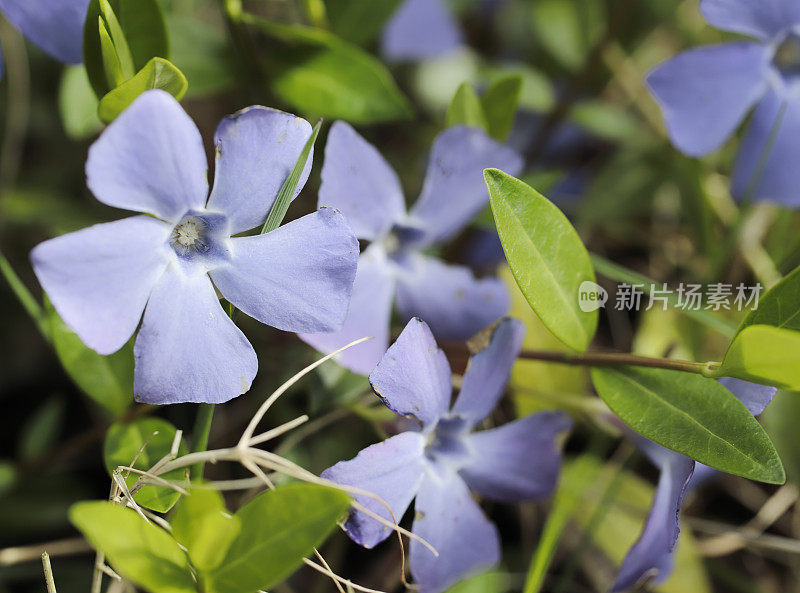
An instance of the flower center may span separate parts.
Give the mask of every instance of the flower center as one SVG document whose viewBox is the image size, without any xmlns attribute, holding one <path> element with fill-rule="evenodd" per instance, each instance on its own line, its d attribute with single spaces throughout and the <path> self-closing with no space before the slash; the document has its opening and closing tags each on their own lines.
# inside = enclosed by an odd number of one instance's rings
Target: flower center
<svg viewBox="0 0 800 593">
<path fill-rule="evenodd" d="M 426 456 L 435 464 L 445 466 L 457 470 L 461 468 L 469 458 L 471 453 L 467 439 L 469 425 L 463 418 L 456 416 L 441 418 L 433 431 L 429 436 L 425 451 Z"/>
<path fill-rule="evenodd" d="M 772 62 L 778 71 L 785 76 L 795 76 L 800 75 L 800 36 L 794 33 L 789 33 L 776 47 Z"/>
<path fill-rule="evenodd" d="M 186 215 L 174 228 L 170 237 L 170 243 L 175 251 L 180 255 L 189 255 L 192 253 L 203 253 L 209 251 L 208 230 L 208 224 L 202 218 L 191 215 Z"/>
</svg>

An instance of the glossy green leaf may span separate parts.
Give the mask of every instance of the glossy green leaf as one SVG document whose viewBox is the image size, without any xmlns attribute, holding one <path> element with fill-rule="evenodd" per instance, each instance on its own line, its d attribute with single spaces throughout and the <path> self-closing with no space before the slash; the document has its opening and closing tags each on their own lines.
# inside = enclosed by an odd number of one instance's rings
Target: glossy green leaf
<svg viewBox="0 0 800 593">
<path fill-rule="evenodd" d="M 738 329 L 737 333 L 752 325 L 767 325 L 790 330 L 800 331 L 800 267 L 798 267 L 776 284 L 758 301 L 756 309 L 751 309 L 742 321 Z"/>
<path fill-rule="evenodd" d="M 85 68 L 81 65 L 66 67 L 61 79 L 58 98 L 59 110 L 63 127 L 68 136 L 73 139 L 82 139 L 90 136 L 102 129 L 102 123 L 97 116 L 98 100 L 89 83 Z"/>
<path fill-rule="evenodd" d="M 126 77 L 122 70 L 121 62 L 104 20 L 98 16 L 98 31 L 102 62 L 102 66 L 107 86 L 112 88 L 122 83 Z"/>
<path fill-rule="evenodd" d="M 104 446 L 104 462 L 109 475 L 119 466 L 130 466 L 136 458 L 133 468 L 147 470 L 170 453 L 177 429 L 168 421 L 158 418 L 141 418 L 130 423 L 115 423 L 107 431 Z M 146 485 L 134 495 L 136 502 L 142 506 L 158 512 L 165 512 L 172 508 L 181 495 L 169 487 L 164 486 Z M 183 470 L 178 469 L 161 476 L 165 479 L 178 482 L 182 481 L 185 475 Z M 136 482 L 140 475 L 132 473 L 126 479 L 126 483 L 130 486 Z M 182 441 L 177 452 L 182 455 L 188 451 Z"/>
<path fill-rule="evenodd" d="M 179 100 L 184 96 L 188 87 L 188 81 L 181 71 L 170 62 L 161 58 L 153 58 L 147 65 L 134 76 L 106 94 L 99 102 L 98 115 L 104 122 L 111 122 L 141 94 L 148 90 L 155 89 L 160 89 L 168 92 Z"/>
<path fill-rule="evenodd" d="M 120 415 L 129 408 L 133 401 L 133 369 L 134 365 L 132 341 L 128 342 L 121 350 L 109 356 L 100 355 L 83 344 L 79 337 L 65 325 L 48 301 L 45 306 L 50 335 L 56 353 L 64 369 L 77 386 L 92 399 L 116 416 Z"/>
<path fill-rule="evenodd" d="M 148 522 L 132 510 L 104 501 L 79 502 L 70 508 L 69 519 L 84 535 L 93 547 L 104 553 L 114 570 L 126 579 L 153 593 L 197 593 L 187 557 L 176 541 L 164 530 Z"/>
<path fill-rule="evenodd" d="M 130 78 L 135 72 L 133 58 L 124 33 L 120 24 L 112 8 L 107 0 L 99 0 L 101 16 L 111 40 L 118 60 L 123 80 Z"/>
<path fill-rule="evenodd" d="M 169 59 L 169 42 L 163 14 L 157 0 L 107 0 L 117 20 L 129 49 L 133 65 L 132 73 L 140 70 L 154 57 Z M 99 0 L 90 0 L 84 30 L 83 49 L 84 61 L 91 85 L 98 97 L 104 97 L 115 85 L 109 85 L 104 69 L 98 21 L 102 16 Z"/>
<path fill-rule="evenodd" d="M 314 549 L 324 541 L 348 511 L 351 499 L 342 492 L 321 486 L 306 484 L 291 484 L 261 494 L 234 513 L 241 525 L 240 533 L 231 545 L 222 563 L 216 569 L 200 574 L 203 592 L 208 593 L 252 593 L 257 590 L 267 590 L 290 575 Z"/>
<path fill-rule="evenodd" d="M 713 372 L 714 377 L 728 376 L 759 383 L 768 384 L 787 389 L 800 390 L 800 365 L 798 365 L 798 352 L 800 352 L 800 332 L 766 325 L 749 325 L 738 333 L 729 347 L 720 367 Z"/>
<path fill-rule="evenodd" d="M 360 48 L 347 42 L 324 30 L 298 25 L 284 25 L 271 22 L 246 14 L 246 21 L 256 26 L 269 37 L 272 42 L 268 56 L 268 71 L 273 91 L 295 109 L 310 116 L 343 119 L 357 123 L 370 123 L 408 118 L 413 114 L 410 105 L 383 64 Z"/>
<path fill-rule="evenodd" d="M 736 397 L 715 380 L 692 373 L 671 370 L 635 367 L 621 367 L 616 369 L 593 368 L 591 376 L 598 394 L 621 419 L 638 433 L 669 449 L 726 472 L 769 483 L 782 483 L 786 480 L 783 467 L 776 451 L 760 424 Z"/>
<path fill-rule="evenodd" d="M 170 522 L 173 529 L 173 537 L 185 548 L 193 565 L 200 571 L 210 571 L 221 564 L 230 546 L 240 532 L 241 526 L 240 519 L 228 513 L 221 495 L 218 491 L 211 489 L 193 488 L 188 496 L 184 496 L 173 511 Z"/>
<path fill-rule="evenodd" d="M 379 33 L 384 25 L 401 3 L 402 0 L 325 0 L 326 14 L 331 30 L 340 37 L 354 43 L 362 45 L 373 40 Z"/>
<path fill-rule="evenodd" d="M 499 78 L 492 83 L 481 98 L 481 102 L 487 123 L 489 134 L 499 141 L 505 141 L 510 133 L 513 125 L 517 109 L 519 105 L 523 83 L 522 76 L 517 74 L 513 74 Z"/>
<path fill-rule="evenodd" d="M 477 95 L 471 84 L 465 82 L 459 86 L 447 110 L 445 121 L 447 127 L 458 125 L 464 125 L 482 128 L 488 132 L 489 126 L 480 98 Z"/>
<path fill-rule="evenodd" d="M 779 391 L 759 418 L 773 442 L 780 456 L 786 470 L 787 479 L 795 484 L 800 484 L 800 431 L 798 431 L 798 418 L 800 418 L 800 392 Z"/>
<path fill-rule="evenodd" d="M 484 174 L 499 235 L 512 272 L 527 301 L 545 325 L 554 335 L 571 348 L 582 351 L 586 349 L 594 336 L 598 320 L 598 311 L 583 312 L 579 306 L 579 289 L 584 282 L 594 282 L 594 273 L 589 256 L 579 236 L 566 217 L 557 207 L 531 187 L 504 172 L 494 169 L 487 169 Z"/>
</svg>

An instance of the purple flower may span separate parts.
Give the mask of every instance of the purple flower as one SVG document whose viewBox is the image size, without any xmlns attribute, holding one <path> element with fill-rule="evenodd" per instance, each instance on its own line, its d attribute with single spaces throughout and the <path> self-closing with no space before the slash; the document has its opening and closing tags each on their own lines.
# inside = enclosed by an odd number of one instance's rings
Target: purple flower
<svg viewBox="0 0 800 593">
<path fill-rule="evenodd" d="M 800 4 L 795 0 L 701 0 L 700 7 L 707 21 L 715 27 L 755 37 L 754 41 L 733 42 L 686 51 L 656 68 L 648 77 L 648 85 L 662 109 L 670 138 L 681 151 L 692 156 L 701 156 L 718 148 L 734 131 L 750 109 L 758 105 L 739 151 L 733 177 L 733 194 L 740 199 L 752 193 L 753 198 L 777 201 L 790 206 L 800 206 L 800 170 L 795 164 L 800 156 Z M 769 148 L 769 137 L 776 124 L 780 124 L 773 147 Z M 760 172 L 759 161 L 768 151 L 766 166 Z M 784 104 L 786 112 L 780 115 Z"/>
<path fill-rule="evenodd" d="M 442 0 L 404 0 L 386 25 L 382 38 L 382 54 L 393 61 L 413 61 L 433 58 L 452 51 L 462 44 L 462 36 L 457 23 Z"/>
<path fill-rule="evenodd" d="M 326 207 L 263 235 L 233 236 L 261 225 L 312 132 L 308 122 L 295 116 L 265 107 L 250 107 L 224 119 L 215 133 L 216 160 L 214 186 L 208 197 L 207 162 L 200 132 L 174 98 L 164 91 L 145 91 L 91 146 L 86 167 L 88 185 L 96 197 L 107 205 L 148 214 L 97 225 L 44 242 L 31 252 L 35 273 L 60 316 L 89 347 L 104 355 L 122 348 L 144 317 L 134 347 L 135 361 L 134 394 L 139 401 L 156 404 L 187 402 L 224 402 L 247 391 L 257 371 L 257 356 L 247 339 L 222 308 L 216 290 L 241 311 L 272 327 L 295 332 L 332 331 L 342 326 L 357 265 L 358 244 L 342 214 Z M 311 167 L 310 158 L 296 192 L 302 189 Z"/>
<path fill-rule="evenodd" d="M 438 558 L 420 542 L 410 541 L 410 570 L 422 593 L 438 593 L 469 574 L 491 567 L 500 560 L 499 533 L 470 495 L 470 490 L 499 501 L 516 501 L 543 498 L 553 491 L 562 459 L 553 439 L 571 425 L 569 418 L 560 412 L 541 412 L 490 430 L 471 432 L 492 410 L 503 393 L 512 366 L 521 347 L 525 327 L 517 320 L 506 318 L 496 325 L 489 346 L 471 358 L 456 403 L 451 407 L 451 371 L 444 353 L 439 349 L 427 325 L 418 318 L 412 319 L 369 377 L 373 388 L 385 405 L 400 416 L 416 418 L 420 430 L 404 432 L 361 451 L 354 459 L 337 464 L 323 472 L 322 477 L 376 494 L 392 508 L 392 515 L 377 499 L 357 495 L 357 502 L 391 522 L 393 513 L 398 522 L 416 496 L 413 532 L 438 550 Z M 364 513 L 354 510 L 344 528 L 359 545 L 371 548 L 390 536 L 392 530 Z"/>
<path fill-rule="evenodd" d="M 0 0 L 0 12 L 31 41 L 58 60 L 69 63 L 80 63 L 82 59 L 82 47 L 83 27 L 86 16 L 89 0 Z M 2 57 L 0 53 L 0 74 L 2 74 Z"/>
<path fill-rule="evenodd" d="M 438 338 L 466 339 L 495 321 L 507 311 L 508 296 L 502 283 L 494 279 L 477 280 L 468 268 L 448 265 L 437 259 L 423 254 L 422 250 L 443 242 L 455 235 L 489 201 L 482 174 L 484 168 L 495 167 L 516 175 L 522 168 L 522 159 L 516 152 L 495 142 L 479 129 L 460 126 L 447 129 L 435 139 L 421 195 L 411 210 L 407 213 L 399 178 L 378 151 L 344 122 L 336 122 L 331 128 L 326 147 L 318 205 L 337 207 L 346 216 L 358 238 L 371 242 L 360 257 L 349 314 L 340 333 L 300 336 L 317 349 L 330 352 L 358 338 L 372 335 L 375 339 L 344 352 L 338 360 L 342 365 L 361 374 L 370 373 L 388 347 L 390 318 L 394 299 L 405 321 L 416 315 L 426 320 Z"/>
<path fill-rule="evenodd" d="M 636 443 L 660 471 L 660 475 L 651 508 L 639 539 L 631 548 L 624 559 L 617 577 L 611 589 L 612 593 L 626 591 L 645 579 L 654 578 L 656 583 L 664 581 L 671 574 L 673 563 L 673 552 L 679 533 L 679 515 L 681 503 L 687 490 L 696 484 L 702 472 L 702 480 L 719 471 L 698 463 L 680 454 L 662 447 L 636 434 Z M 725 377 L 719 382 L 728 389 L 757 417 L 776 394 L 776 388 Z"/>
</svg>

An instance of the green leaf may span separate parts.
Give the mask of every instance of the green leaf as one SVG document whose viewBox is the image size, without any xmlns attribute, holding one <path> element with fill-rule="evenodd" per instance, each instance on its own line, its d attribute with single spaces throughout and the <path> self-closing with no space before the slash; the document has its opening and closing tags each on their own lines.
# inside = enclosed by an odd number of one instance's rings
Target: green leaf
<svg viewBox="0 0 800 593">
<path fill-rule="evenodd" d="M 570 119 L 597 137 L 613 141 L 641 140 L 643 133 L 643 129 L 631 115 L 630 111 L 608 102 L 599 101 L 583 101 L 574 106 L 570 113 Z"/>
<path fill-rule="evenodd" d="M 797 362 L 797 354 L 800 350 L 800 332 L 767 325 L 749 325 L 738 333 L 729 347 L 720 367 L 711 374 L 716 377 L 728 376 L 759 383 L 772 385 L 786 389 L 800 390 L 800 366 Z"/>
<path fill-rule="evenodd" d="M 147 470 L 170 453 L 176 430 L 172 424 L 160 418 L 141 418 L 130 423 L 115 423 L 108 430 L 104 444 L 104 460 L 107 471 L 111 474 L 118 466 L 130 466 L 136 457 L 133 468 Z M 158 512 L 166 512 L 178 501 L 180 494 L 171 488 L 164 486 L 146 485 L 134 495 L 135 501 L 142 506 Z M 167 480 L 180 481 L 184 478 L 184 470 L 177 469 L 160 477 Z M 132 472 L 125 481 L 129 487 L 141 476 Z M 178 450 L 179 456 L 188 452 L 182 441 Z"/>
<path fill-rule="evenodd" d="M 103 71 L 105 75 L 105 81 L 110 88 L 115 87 L 125 80 L 125 76 L 122 70 L 120 59 L 117 53 L 105 23 L 101 17 L 98 17 L 98 32 L 100 43 Z"/>
<path fill-rule="evenodd" d="M 107 0 L 115 16 L 128 47 L 132 60 L 133 68 L 130 75 L 140 70 L 154 57 L 169 59 L 169 43 L 165 22 L 158 0 Z M 98 99 L 104 96 L 117 85 L 109 84 L 104 67 L 98 19 L 103 18 L 99 0 L 90 0 L 85 23 L 83 45 L 84 62 L 91 85 Z"/>
<path fill-rule="evenodd" d="M 79 337 L 66 326 L 48 301 L 45 305 L 46 316 L 49 327 L 49 333 L 56 353 L 64 369 L 76 385 L 85 393 L 117 417 L 127 410 L 133 401 L 133 372 L 134 362 L 132 341 L 130 341 L 117 352 L 108 356 L 100 355 L 83 344 Z"/>
<path fill-rule="evenodd" d="M 108 123 L 112 121 L 140 95 L 148 90 L 159 89 L 169 92 L 178 100 L 183 97 L 188 87 L 188 83 L 184 74 L 170 62 L 161 58 L 153 58 L 147 65 L 134 76 L 106 94 L 99 102 L 98 113 L 100 119 Z"/>
<path fill-rule="evenodd" d="M 482 128 L 488 132 L 489 126 L 481 101 L 475 92 L 471 84 L 465 82 L 460 85 L 452 99 L 446 113 L 445 124 L 448 127 L 458 125 L 464 125 Z"/>
<path fill-rule="evenodd" d="M 218 491 L 211 489 L 193 488 L 188 496 L 184 496 L 174 510 L 170 521 L 175 539 L 186 548 L 192 564 L 200 571 L 210 571 L 221 564 L 230 546 L 240 532 L 241 526 L 239 518 L 228 513 L 221 495 Z"/>
<path fill-rule="evenodd" d="M 605 17 L 603 4 L 594 0 L 538 0 L 532 4 L 532 24 L 539 42 L 560 62 L 569 69 L 577 69 L 583 64 L 591 48 L 605 27 Z"/>
<path fill-rule="evenodd" d="M 125 36 L 114 12 L 107 0 L 99 0 L 101 14 L 102 18 L 111 40 L 118 60 L 123 79 L 126 80 L 132 76 L 135 72 L 132 55 Z"/>
<path fill-rule="evenodd" d="M 503 172 L 495 169 L 487 169 L 484 174 L 499 235 L 512 272 L 527 301 L 548 329 L 565 344 L 578 351 L 586 350 L 593 337 L 598 323 L 598 311 L 583 312 L 579 306 L 578 291 L 584 282 L 594 282 L 595 278 L 589 255 L 574 228 L 559 209 L 531 187 Z"/>
<path fill-rule="evenodd" d="M 32 416 L 25 421 L 20 434 L 19 443 L 19 456 L 22 461 L 29 461 L 41 457 L 53 446 L 60 434 L 64 419 L 65 401 L 59 397 L 52 397 L 35 410 Z"/>
<path fill-rule="evenodd" d="M 581 505 L 588 490 L 596 487 L 600 468 L 595 459 L 589 456 L 583 456 L 565 466 L 561 475 L 558 488 L 553 498 L 553 503 L 544 526 L 531 562 L 527 576 L 523 593 L 538 593 L 541 589 L 564 530 L 576 511 Z"/>
<path fill-rule="evenodd" d="M 737 334 L 746 328 L 753 325 L 767 325 L 790 330 L 800 331 L 800 266 L 787 275 L 764 295 L 757 304 L 757 308 L 750 311 L 745 317 L 737 330 Z"/>
<path fill-rule="evenodd" d="M 779 391 L 770 404 L 759 417 L 778 452 L 786 469 L 787 479 L 796 484 L 800 484 L 800 433 L 797 429 L 797 420 L 800 416 L 800 392 Z"/>
<path fill-rule="evenodd" d="M 170 15 L 167 20 L 172 50 L 170 61 L 183 72 L 190 84 L 186 95 L 190 97 L 205 96 L 225 90 L 231 87 L 235 81 L 236 67 L 227 36 L 224 32 L 197 19 L 179 15 Z"/>
<path fill-rule="evenodd" d="M 520 100 L 523 81 L 522 76 L 518 74 L 512 74 L 497 79 L 488 88 L 481 99 L 484 114 L 487 122 L 489 134 L 500 142 L 505 141 L 510 134 Z"/>
<path fill-rule="evenodd" d="M 256 26 L 272 40 L 267 63 L 273 91 L 283 100 L 299 111 L 311 116 L 346 120 L 357 123 L 371 123 L 409 118 L 413 113 L 409 104 L 384 65 L 366 52 L 326 31 L 305 26 L 276 24 L 251 15 L 244 15 L 244 20 Z"/>
<path fill-rule="evenodd" d="M 692 373 L 671 370 L 635 367 L 621 367 L 617 369 L 593 368 L 591 376 L 598 394 L 619 417 L 638 433 L 669 449 L 726 472 L 769 483 L 782 483 L 786 480 L 783 467 L 776 451 L 760 424 L 736 397 L 715 380 Z"/>
<path fill-rule="evenodd" d="M 353 43 L 363 45 L 373 40 L 378 34 L 389 18 L 401 3 L 401 0 L 325 0 L 327 18 L 331 29 L 336 35 Z"/>
<path fill-rule="evenodd" d="M 187 557 L 178 544 L 167 532 L 147 522 L 134 511 L 105 501 L 89 501 L 75 504 L 69 510 L 69 519 L 84 535 L 93 547 L 105 554 L 115 571 L 128 580 L 154 593 L 197 593 Z"/>
<path fill-rule="evenodd" d="M 472 577 L 462 581 L 449 588 L 446 593 L 504 593 L 510 590 L 511 578 L 506 574 L 496 571 L 489 571 Z"/>
<path fill-rule="evenodd" d="M 102 124 L 97 115 L 98 101 L 89 83 L 85 68 L 81 65 L 65 67 L 60 83 L 58 100 L 60 116 L 65 131 L 71 139 L 83 139 L 92 135 L 102 129 Z"/>
<path fill-rule="evenodd" d="M 241 525 L 241 531 L 230 547 L 223 562 L 215 569 L 199 575 L 204 593 L 251 593 L 257 590 L 267 590 L 287 577 L 302 563 L 302 559 L 313 552 L 314 548 L 322 543 L 346 514 L 350 504 L 350 498 L 342 492 L 325 487 L 307 484 L 291 484 L 261 494 L 235 513 Z"/>
<path fill-rule="evenodd" d="M 278 228 L 283 220 L 294 196 L 300 179 L 319 133 L 321 126 L 321 120 L 314 127 L 311 135 L 307 141 L 290 174 L 284 182 L 268 215 L 261 232 L 263 234 L 269 232 Z"/>
</svg>

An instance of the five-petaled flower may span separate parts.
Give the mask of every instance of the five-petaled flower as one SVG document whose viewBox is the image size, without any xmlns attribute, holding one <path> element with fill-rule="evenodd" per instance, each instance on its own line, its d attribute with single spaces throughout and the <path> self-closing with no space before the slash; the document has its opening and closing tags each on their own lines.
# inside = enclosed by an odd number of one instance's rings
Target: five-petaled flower
<svg viewBox="0 0 800 593">
<path fill-rule="evenodd" d="M 263 107 L 250 107 L 224 119 L 215 133 L 216 161 L 214 187 L 208 196 L 207 163 L 200 131 L 170 94 L 156 89 L 142 94 L 91 146 L 86 167 L 88 188 L 105 204 L 148 214 L 94 226 L 44 242 L 31 252 L 34 270 L 59 315 L 89 347 L 104 355 L 122 348 L 143 319 L 134 347 L 135 362 L 134 395 L 146 403 L 224 402 L 247 391 L 257 371 L 257 358 L 252 346 L 222 308 L 216 290 L 241 311 L 272 327 L 295 332 L 332 331 L 342 326 L 357 266 L 358 244 L 342 214 L 326 207 L 263 235 L 232 236 L 261 226 L 311 134 L 309 122 L 295 116 Z M 295 196 L 305 183 L 311 166 L 310 157 Z"/>
<path fill-rule="evenodd" d="M 80 63 L 82 59 L 83 28 L 89 0 L 0 0 L 0 12 L 21 31 L 23 35 L 45 51 L 60 61 L 68 63 Z M 2 55 L 0 51 L 0 75 L 2 75 Z"/>
<path fill-rule="evenodd" d="M 490 567 L 500 561 L 499 533 L 470 495 L 470 489 L 489 498 L 506 502 L 543 498 L 553 491 L 562 459 L 554 441 L 557 434 L 571 427 L 569 417 L 560 412 L 539 412 L 494 429 L 471 433 L 472 429 L 492 411 L 502 394 L 521 346 L 525 327 L 517 320 L 505 318 L 494 328 L 489 345 L 470 359 L 458 398 L 451 407 L 451 369 L 424 321 L 412 319 L 368 379 L 386 406 L 399 415 L 416 419 L 420 428 L 404 432 L 361 451 L 354 459 L 336 464 L 321 474 L 326 479 L 376 494 L 381 500 L 362 495 L 356 497 L 361 505 L 391 522 L 393 515 L 398 522 L 416 496 L 413 532 L 437 549 L 438 557 L 416 540 L 410 542 L 410 563 L 412 575 L 423 593 L 438 593 L 471 573 Z M 350 538 L 369 549 L 388 537 L 392 530 L 361 511 L 353 511 L 345 526 Z"/>
<path fill-rule="evenodd" d="M 660 474 L 654 498 L 640 537 L 627 553 L 611 589 L 612 593 L 627 591 L 639 583 L 652 578 L 657 583 L 663 582 L 671 573 L 673 566 L 673 553 L 680 532 L 679 515 L 683 498 L 688 489 L 710 475 L 719 472 L 684 456 L 665 448 L 635 433 L 633 437 L 639 447 L 659 470 Z M 776 388 L 725 377 L 719 381 L 742 402 L 754 416 L 760 415 L 775 395 Z"/>
<path fill-rule="evenodd" d="M 749 197 L 776 201 L 795 207 L 800 206 L 800 169 L 796 165 L 800 152 L 800 3 L 794 0 L 701 0 L 700 8 L 708 23 L 720 29 L 755 37 L 758 41 L 740 41 L 689 50 L 658 66 L 647 78 L 649 87 L 662 108 L 670 138 L 681 151 L 692 156 L 701 156 L 718 148 L 734 131 L 751 107 L 758 105 L 740 149 L 733 177 L 733 194 L 739 198 Z"/>
<path fill-rule="evenodd" d="M 423 254 L 422 250 L 442 243 L 458 232 L 489 201 L 482 170 L 492 167 L 516 174 L 522 169 L 521 155 L 489 138 L 481 129 L 459 126 L 448 128 L 435 139 L 421 196 L 407 213 L 399 178 L 377 150 L 345 123 L 337 121 L 331 128 L 325 150 L 319 205 L 337 207 L 347 218 L 358 238 L 371 242 L 360 257 L 350 310 L 342 331 L 330 334 L 302 335 L 303 339 L 320 351 L 331 352 L 364 335 L 376 338 L 344 352 L 339 358 L 341 365 L 361 374 L 368 374 L 380 360 L 389 343 L 390 316 L 394 299 L 405 322 L 415 315 L 425 320 L 438 338 L 464 340 L 499 319 L 508 309 L 508 295 L 502 283 L 495 279 L 477 280 L 468 268 L 446 264 L 440 260 Z"/>
</svg>

